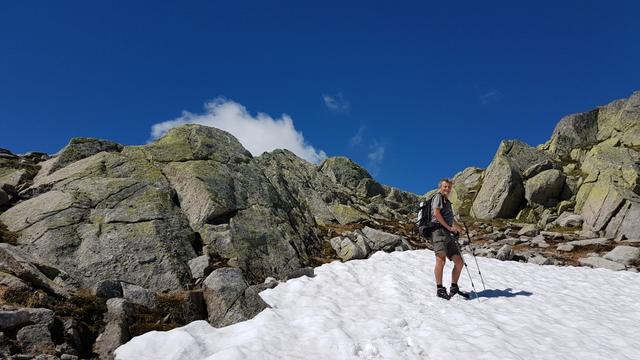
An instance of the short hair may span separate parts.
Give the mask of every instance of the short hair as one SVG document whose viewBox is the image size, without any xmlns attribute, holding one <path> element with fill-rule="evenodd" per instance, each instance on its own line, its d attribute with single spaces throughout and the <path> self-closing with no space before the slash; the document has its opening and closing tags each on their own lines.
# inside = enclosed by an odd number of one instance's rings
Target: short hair
<svg viewBox="0 0 640 360">
<path fill-rule="evenodd" d="M 441 179 L 438 183 L 438 187 L 441 187 L 443 183 L 447 183 L 451 185 L 452 185 L 453 181 L 447 178 L 445 178 Z"/>
</svg>

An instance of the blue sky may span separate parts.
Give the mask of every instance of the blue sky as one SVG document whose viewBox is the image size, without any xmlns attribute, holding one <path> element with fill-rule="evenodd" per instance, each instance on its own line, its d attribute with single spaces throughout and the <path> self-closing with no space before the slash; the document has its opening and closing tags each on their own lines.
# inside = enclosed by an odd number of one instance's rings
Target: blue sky
<svg viewBox="0 0 640 360">
<path fill-rule="evenodd" d="M 249 125 L 263 113 L 262 119 L 281 125 L 290 120 L 289 133 L 304 135 L 304 145 L 317 155 L 346 155 L 369 169 L 380 182 L 418 193 L 427 192 L 442 176 L 450 176 L 468 166 L 487 167 L 501 139 L 520 139 L 534 146 L 547 140 L 560 117 L 625 97 L 640 89 L 640 5 L 635 1 L 541 1 L 526 3 L 510 1 L 405 2 L 207 1 L 143 2 L 129 1 L 25 1 L 3 3 L 0 12 L 0 146 L 19 153 L 35 150 L 54 153 L 76 135 L 110 139 L 125 144 L 143 144 L 152 137 L 152 126 L 172 120 L 205 119 L 217 121 L 215 104 L 228 106 Z"/>
</svg>

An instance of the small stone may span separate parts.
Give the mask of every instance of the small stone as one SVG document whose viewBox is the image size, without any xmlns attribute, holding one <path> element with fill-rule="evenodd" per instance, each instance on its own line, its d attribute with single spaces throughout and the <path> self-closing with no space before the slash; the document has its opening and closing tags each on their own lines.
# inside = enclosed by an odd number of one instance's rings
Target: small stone
<svg viewBox="0 0 640 360">
<path fill-rule="evenodd" d="M 616 247 L 605 255 L 604 258 L 608 260 L 614 261 L 626 265 L 632 265 L 640 260 L 640 248 L 629 246 L 621 245 Z"/>
<path fill-rule="evenodd" d="M 570 252 L 574 250 L 574 246 L 567 244 L 562 244 L 557 247 L 557 251 L 568 252 Z"/>
<path fill-rule="evenodd" d="M 36 325 L 32 325 L 26 326 L 19 330 L 16 336 L 17 343 L 22 349 L 23 353 L 44 354 L 55 354 L 55 346 L 51 338 L 51 334 L 47 325 L 40 324 Z"/>
<path fill-rule="evenodd" d="M 188 261 L 188 264 L 190 268 L 193 279 L 203 278 L 209 275 L 213 269 L 210 264 L 210 259 L 208 255 L 202 255 Z"/>
<path fill-rule="evenodd" d="M 533 246 L 542 248 L 546 248 L 550 246 L 549 245 L 545 240 L 544 236 L 542 235 L 538 235 L 532 239 L 530 240 L 531 246 Z"/>
<path fill-rule="evenodd" d="M 155 294 L 152 292 L 138 285 L 121 282 L 122 289 L 124 298 L 133 303 L 141 305 L 149 309 L 155 309 L 157 304 Z"/>
<path fill-rule="evenodd" d="M 519 232 L 518 230 L 518 235 L 523 236 L 533 236 L 537 235 L 538 231 L 537 227 L 535 225 L 531 224 L 524 226 Z"/>
<path fill-rule="evenodd" d="M 498 251 L 496 257 L 499 260 L 505 261 L 507 260 L 511 260 L 513 257 L 513 252 L 511 246 L 507 244 L 507 245 L 502 246 Z"/>
<path fill-rule="evenodd" d="M 526 262 L 531 263 L 539 265 L 551 265 L 553 264 L 553 260 L 539 254 L 534 254 L 534 255 L 528 258 Z"/>
<path fill-rule="evenodd" d="M 580 215 L 575 214 L 567 212 L 563 212 L 554 222 L 563 227 L 582 227 L 583 221 L 584 223 L 584 218 Z"/>
<path fill-rule="evenodd" d="M 506 237 L 504 233 L 503 232 L 495 231 L 489 234 L 485 235 L 484 234 L 484 239 L 488 241 L 496 241 L 504 239 Z"/>
<path fill-rule="evenodd" d="M 611 270 L 618 271 L 625 270 L 626 266 L 622 264 L 612 261 L 600 257 L 590 256 L 592 257 L 582 258 L 578 260 L 580 264 L 584 266 L 588 266 L 596 268 L 603 268 Z"/>
</svg>

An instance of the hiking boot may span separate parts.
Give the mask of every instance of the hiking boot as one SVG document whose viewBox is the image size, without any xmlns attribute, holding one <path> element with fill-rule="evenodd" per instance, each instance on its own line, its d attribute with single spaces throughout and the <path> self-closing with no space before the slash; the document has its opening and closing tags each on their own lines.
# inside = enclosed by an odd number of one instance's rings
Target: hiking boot
<svg viewBox="0 0 640 360">
<path fill-rule="evenodd" d="M 458 295 L 459 295 L 466 299 L 469 299 L 470 297 L 469 293 L 461 291 L 458 286 L 457 284 L 452 284 L 450 288 L 450 292 L 449 296 L 450 298 L 457 294 Z"/>
<path fill-rule="evenodd" d="M 444 298 L 442 299 L 448 300 L 450 299 L 450 295 L 447 292 L 446 288 L 442 287 L 438 287 L 440 288 L 437 288 L 437 297 Z"/>
</svg>

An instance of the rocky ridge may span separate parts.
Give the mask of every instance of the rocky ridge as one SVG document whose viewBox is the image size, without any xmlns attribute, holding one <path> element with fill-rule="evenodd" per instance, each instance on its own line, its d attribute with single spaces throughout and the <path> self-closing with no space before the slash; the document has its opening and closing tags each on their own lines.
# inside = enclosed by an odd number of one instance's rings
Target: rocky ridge
<svg viewBox="0 0 640 360">
<path fill-rule="evenodd" d="M 57 154 L 50 156 L 40 153 L 16 156 L 7 150 L 0 151 L 0 207 L 0 300 L 15 307 L 0 312 L 3 354 L 48 354 L 53 356 L 110 358 L 113 350 L 131 337 L 152 329 L 165 329 L 199 319 L 207 319 L 213 326 L 224 326 L 250 318 L 266 306 L 257 294 L 265 288 L 294 277 L 313 274 L 312 267 L 339 257 L 329 239 L 347 229 L 411 229 L 403 220 L 412 212 L 418 196 L 378 184 L 363 168 L 346 158 L 329 158 L 319 166 L 308 163 L 284 149 L 254 157 L 231 135 L 221 130 L 197 125 L 186 125 L 171 130 L 155 143 L 139 146 L 124 146 L 104 140 L 77 137 Z M 101 307 L 95 318 L 83 323 L 82 343 L 74 345 L 65 340 L 60 325 L 38 328 L 37 338 L 50 339 L 40 347 L 21 342 L 17 332 L 23 329 L 2 321 L 2 316 L 26 305 L 32 307 L 76 307 L 79 299 L 90 299 Z M 378 250 L 390 251 L 415 248 L 406 238 L 377 230 L 369 233 L 363 258 Z M 60 322 L 65 322 L 64 311 L 58 311 L 55 318 Z"/>
<path fill-rule="evenodd" d="M 201 125 L 185 125 L 173 129 L 156 142 L 140 146 L 124 146 L 103 139 L 75 138 L 57 154 L 31 153 L 19 156 L 0 148 L 0 304 L 0 355 L 27 358 L 111 358 L 112 351 L 130 338 L 150 330 L 165 330 L 204 318 L 214 326 L 224 326 L 251 318 L 267 306 L 257 293 L 294 277 L 313 276 L 313 267 L 329 261 L 366 258 L 376 251 L 398 251 L 430 247 L 412 231 L 417 202 L 432 193 L 419 196 L 377 183 L 366 170 L 345 157 L 332 157 L 316 166 L 283 149 L 253 157 L 231 134 Z M 640 142 L 640 91 L 630 97 L 588 112 L 562 118 L 548 142 L 535 148 L 516 140 L 502 141 L 488 169 L 468 168 L 455 175 L 451 201 L 470 228 L 471 242 L 462 240 L 469 252 L 506 261 L 523 261 L 541 264 L 588 266 L 637 271 L 640 261 L 639 186 Z"/>
</svg>

